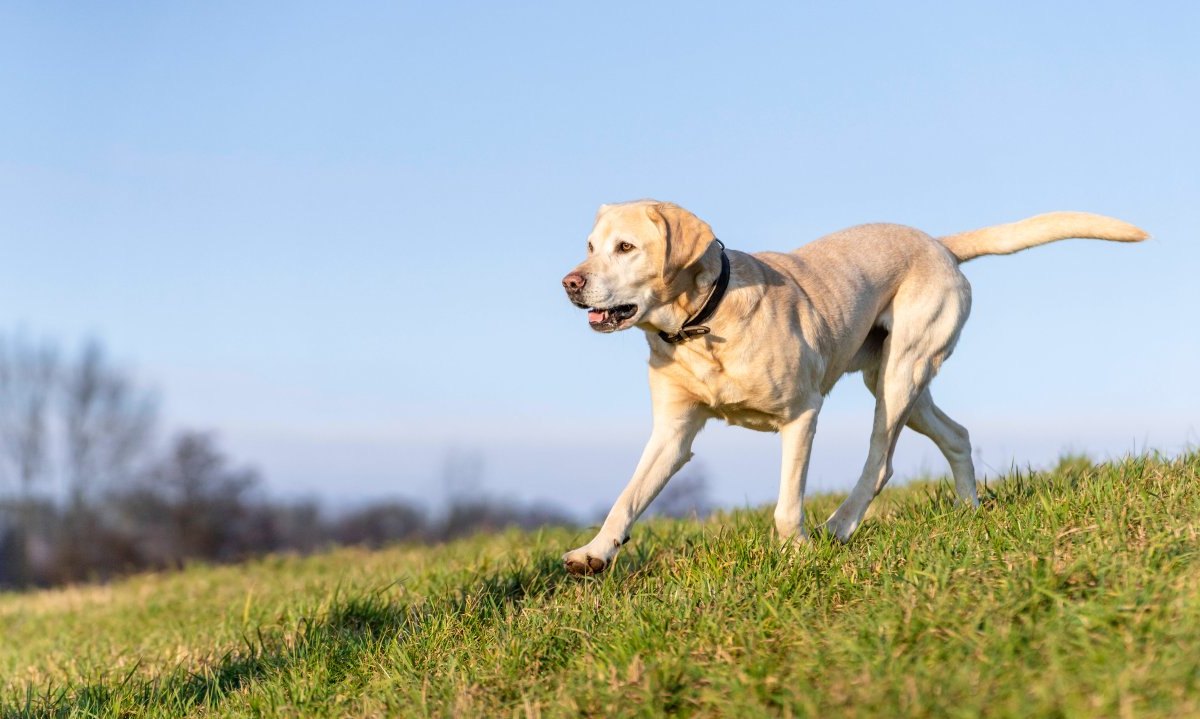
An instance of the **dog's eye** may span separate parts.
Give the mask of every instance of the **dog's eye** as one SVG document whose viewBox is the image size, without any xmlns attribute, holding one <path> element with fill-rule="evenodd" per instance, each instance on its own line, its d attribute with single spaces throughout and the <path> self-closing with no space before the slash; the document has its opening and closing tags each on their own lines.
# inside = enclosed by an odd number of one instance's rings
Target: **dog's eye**
<svg viewBox="0 0 1200 719">
<path fill-rule="evenodd" d="M 587 245 L 587 250 L 590 255 L 593 251 L 593 245 L 590 241 Z"/>
<path fill-rule="evenodd" d="M 617 251 L 621 253 L 627 253 L 637 248 L 628 242 L 621 242 L 617 247 Z"/>
</svg>

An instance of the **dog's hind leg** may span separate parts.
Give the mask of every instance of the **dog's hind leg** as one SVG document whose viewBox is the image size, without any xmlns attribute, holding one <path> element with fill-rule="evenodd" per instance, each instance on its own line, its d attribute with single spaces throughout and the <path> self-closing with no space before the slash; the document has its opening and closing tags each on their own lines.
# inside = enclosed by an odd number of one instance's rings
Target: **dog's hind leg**
<svg viewBox="0 0 1200 719">
<path fill-rule="evenodd" d="M 931 439 L 947 459 L 955 482 L 956 492 L 962 502 L 973 507 L 978 506 L 977 490 L 968 431 L 949 417 L 934 403 L 930 390 L 926 388 L 914 403 L 907 422 L 909 428 Z M 863 379 L 869 390 L 874 394 L 878 383 L 878 367 L 863 368 Z"/>
<path fill-rule="evenodd" d="M 949 463 L 954 478 L 957 495 L 962 502 L 972 507 L 978 507 L 978 500 L 975 473 L 971 456 L 971 446 L 968 431 L 949 417 L 934 404 L 928 387 L 918 398 L 908 419 L 908 427 L 930 438 L 944 455 Z"/>
<path fill-rule="evenodd" d="M 920 398 L 940 366 L 952 350 L 969 308 L 969 296 L 966 292 L 931 295 L 922 293 L 919 287 L 910 294 L 899 293 L 893 303 L 892 324 L 883 346 L 874 391 L 877 400 L 869 451 L 862 474 L 848 497 L 826 522 L 827 529 L 840 540 L 846 541 L 860 524 L 872 500 L 882 489 L 892 474 L 892 460 L 899 433 L 909 420 Z"/>
<path fill-rule="evenodd" d="M 862 474 L 848 497 L 828 519 L 825 527 L 837 538 L 845 542 L 858 527 L 870 504 L 891 476 L 893 454 L 900 430 L 905 424 L 913 405 L 932 375 L 932 367 L 926 358 L 903 358 L 905 360 L 889 364 L 882 374 L 880 386 L 876 390 L 877 402 L 869 450 Z M 885 348 L 885 361 L 889 354 L 897 354 Z"/>
</svg>

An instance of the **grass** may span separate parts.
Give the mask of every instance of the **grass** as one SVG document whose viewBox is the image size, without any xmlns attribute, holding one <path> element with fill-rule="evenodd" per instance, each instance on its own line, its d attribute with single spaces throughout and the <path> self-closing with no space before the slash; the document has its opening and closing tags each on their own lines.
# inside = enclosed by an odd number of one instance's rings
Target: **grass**
<svg viewBox="0 0 1200 719">
<path fill-rule="evenodd" d="M 770 535 L 770 510 L 740 511 L 699 522 L 657 520 L 639 526 L 611 572 L 596 579 L 566 577 L 557 556 L 588 538 L 587 532 L 561 530 L 482 537 L 434 548 L 399 547 L 375 553 L 348 549 L 306 558 L 274 557 L 230 567 L 195 566 L 181 572 L 134 577 L 114 584 L 0 596 L 0 716 L 229 716 L 723 716 L 1200 717 L 1200 452 L 1175 459 L 1138 457 L 1099 466 L 1074 460 L 1051 472 L 1019 472 L 986 489 L 978 513 L 956 508 L 947 484 L 928 483 L 886 492 L 848 546 L 818 540 L 794 553 L 781 552 Z M 838 498 L 826 496 L 810 501 L 811 517 L 826 517 Z"/>
</svg>

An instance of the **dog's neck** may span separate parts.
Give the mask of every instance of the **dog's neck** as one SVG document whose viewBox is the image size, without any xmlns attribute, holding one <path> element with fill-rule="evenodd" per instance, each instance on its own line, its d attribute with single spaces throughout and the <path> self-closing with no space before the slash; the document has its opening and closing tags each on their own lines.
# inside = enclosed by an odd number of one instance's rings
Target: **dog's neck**
<svg viewBox="0 0 1200 719">
<path fill-rule="evenodd" d="M 678 337 L 688 321 L 700 324 L 695 319 L 711 299 L 716 301 L 718 308 L 721 298 L 713 292 L 723 292 L 727 287 L 718 287 L 724 266 L 728 262 L 723 244 L 715 240 L 699 261 L 679 274 L 673 284 L 682 289 L 656 312 L 650 323 L 642 329 L 657 336 L 672 344 L 687 340 L 682 338 L 673 341 L 663 335 Z M 701 322 L 706 324 L 712 319 L 711 315 Z M 695 323 L 687 325 L 694 328 Z"/>
</svg>

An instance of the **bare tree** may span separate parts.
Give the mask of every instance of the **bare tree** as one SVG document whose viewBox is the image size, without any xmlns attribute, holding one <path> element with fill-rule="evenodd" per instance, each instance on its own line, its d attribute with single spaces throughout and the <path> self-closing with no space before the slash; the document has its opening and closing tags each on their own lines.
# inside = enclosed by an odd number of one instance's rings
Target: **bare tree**
<svg viewBox="0 0 1200 719">
<path fill-rule="evenodd" d="M 99 565 L 104 543 L 96 508 L 84 505 L 86 483 L 100 470 L 126 463 L 136 449 L 144 449 L 153 417 L 152 403 L 146 402 L 124 374 L 108 366 L 98 343 L 89 342 L 77 361 L 60 362 L 57 350 L 47 341 L 32 341 L 20 334 L 0 340 L 0 471 L 15 478 L 17 497 L 3 506 L 10 518 L 1 526 L 8 583 L 52 581 L 82 577 Z M 62 495 L 35 496 L 36 486 L 57 475 L 65 478 L 71 501 L 66 515 L 56 509 Z"/>
<path fill-rule="evenodd" d="M 145 487 L 162 507 L 156 523 L 164 524 L 175 561 L 189 557 L 227 560 L 247 551 L 241 539 L 247 507 L 245 496 L 259 481 L 258 473 L 248 468 L 230 468 L 228 459 L 218 448 L 212 434 L 189 431 L 176 435 L 167 453 L 148 473 Z M 154 523 L 154 518 L 143 518 Z"/>
<path fill-rule="evenodd" d="M 217 448 L 215 436 L 202 432 L 180 432 L 161 461 L 151 469 L 149 479 L 167 506 L 167 515 L 175 545 L 180 557 L 202 557 L 210 559 L 230 559 L 243 551 L 238 535 L 242 528 L 246 506 L 245 496 L 258 482 L 258 473 L 249 468 L 229 468 L 229 458 Z"/>
<path fill-rule="evenodd" d="M 45 478 L 49 468 L 49 458 L 47 424 L 48 405 L 55 388 L 57 365 L 57 352 L 47 343 L 34 343 L 19 335 L 10 340 L 0 339 L 0 450 L 11 475 L 15 475 L 18 492 L 23 501 L 28 501 L 35 483 Z"/>
<path fill-rule="evenodd" d="M 136 461 L 149 449 L 157 414 L 157 404 L 153 394 L 138 387 L 128 374 L 110 364 L 101 345 L 93 340 L 87 342 L 76 360 L 66 366 L 62 379 L 62 413 L 66 484 L 69 502 L 74 506 L 82 506 L 88 493 L 98 486 L 130 478 L 134 474 Z"/>
<path fill-rule="evenodd" d="M 48 343 L 34 343 L 20 334 L 11 339 L 0 338 L 0 470 L 0 474 L 15 476 L 16 496 L 11 502 L 0 502 L 0 583 L 23 583 L 30 575 L 30 553 L 34 523 L 34 485 L 45 478 L 49 470 L 47 411 L 56 381 L 56 352 Z"/>
</svg>

